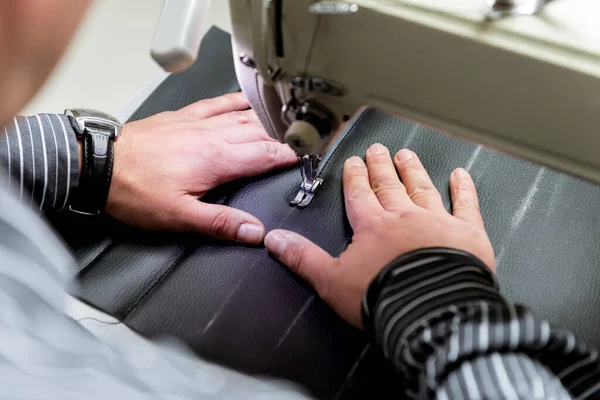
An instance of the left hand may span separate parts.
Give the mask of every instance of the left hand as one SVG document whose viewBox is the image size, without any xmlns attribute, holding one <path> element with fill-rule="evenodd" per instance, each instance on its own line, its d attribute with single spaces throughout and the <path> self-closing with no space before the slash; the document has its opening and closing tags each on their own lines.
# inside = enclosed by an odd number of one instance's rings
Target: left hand
<svg viewBox="0 0 600 400">
<path fill-rule="evenodd" d="M 450 177 L 450 188 L 453 205 L 452 215 L 445 210 L 441 197 L 416 154 L 406 149 L 402 150 L 392 159 L 387 148 L 376 143 L 366 153 L 366 163 L 356 156 L 346 161 L 343 172 L 343 185 L 346 209 L 354 234 L 351 244 L 338 258 L 334 258 L 308 239 L 291 232 L 280 230 L 270 231 L 265 240 L 266 247 L 293 271 L 308 281 L 322 298 L 343 318 L 357 327 L 362 327 L 360 308 L 361 300 L 370 282 L 385 266 L 398 256 L 417 249 L 433 247 L 445 247 L 467 251 L 478 257 L 494 272 L 495 268 L 494 253 L 485 229 L 479 208 L 475 186 L 469 174 L 463 169 L 456 169 Z"/>
<path fill-rule="evenodd" d="M 226 182 L 245 177 L 255 176 L 296 163 L 298 159 L 293 150 L 267 135 L 241 92 L 201 101 L 174 112 L 166 112 L 124 125 L 121 135 L 115 145 L 113 177 L 105 210 L 108 214 L 124 223 L 151 230 L 193 231 L 202 233 L 212 237 L 252 244 L 262 243 L 265 228 L 258 219 L 248 213 L 221 205 L 210 204 L 199 201 L 208 191 Z"/>
</svg>

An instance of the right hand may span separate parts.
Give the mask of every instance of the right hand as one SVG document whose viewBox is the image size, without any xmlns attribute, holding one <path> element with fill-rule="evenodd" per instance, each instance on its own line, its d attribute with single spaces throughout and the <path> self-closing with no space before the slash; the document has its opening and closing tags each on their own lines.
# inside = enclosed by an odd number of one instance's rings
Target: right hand
<svg viewBox="0 0 600 400">
<path fill-rule="evenodd" d="M 494 252 L 485 230 L 479 209 L 476 191 L 472 179 L 464 169 L 455 169 L 450 178 L 450 186 L 453 203 L 453 213 L 449 214 L 444 208 L 441 197 L 415 153 L 405 149 L 397 153 L 392 162 L 388 149 L 377 143 L 367 151 L 366 164 L 358 157 L 351 158 L 344 164 L 343 181 L 346 209 L 349 221 L 354 231 L 352 242 L 339 258 L 335 258 L 307 239 L 292 232 L 277 230 L 268 233 L 265 240 L 266 247 L 293 271 L 308 281 L 323 299 L 341 316 L 356 327 L 362 327 L 360 306 L 362 297 L 371 281 L 385 266 L 399 256 L 414 250 L 430 247 L 446 247 L 467 251 L 479 257 L 490 269 L 495 270 Z"/>
<path fill-rule="evenodd" d="M 115 146 L 113 177 L 105 210 L 108 214 L 122 222 L 144 229 L 199 232 L 215 238 L 251 244 L 262 243 L 265 231 L 263 224 L 255 217 L 246 212 L 222 205 L 199 202 L 209 190 L 232 180 L 260 175 L 276 169 L 290 166 L 299 162 L 295 152 L 289 147 L 268 136 L 242 93 L 235 93 L 197 102 L 177 111 L 161 113 L 145 119 L 126 124 Z"/>
</svg>

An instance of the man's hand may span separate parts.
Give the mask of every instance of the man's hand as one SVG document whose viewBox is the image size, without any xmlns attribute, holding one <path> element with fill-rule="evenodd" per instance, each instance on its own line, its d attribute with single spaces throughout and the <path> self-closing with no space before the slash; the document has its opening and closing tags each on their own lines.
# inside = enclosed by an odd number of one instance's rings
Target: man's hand
<svg viewBox="0 0 600 400">
<path fill-rule="evenodd" d="M 281 144 L 266 134 L 253 111 L 247 109 L 249 105 L 242 93 L 236 93 L 198 102 L 175 112 L 165 112 L 146 119 L 126 124 L 119 139 L 115 143 L 114 170 L 106 208 L 107 213 L 122 222 L 146 229 L 156 230 L 195 231 L 217 238 L 253 244 L 261 243 L 264 237 L 264 227 L 258 219 L 245 212 L 224 206 L 209 204 L 198 201 L 210 190 L 221 184 L 240 178 L 259 175 L 274 169 L 292 165 L 298 160 L 294 152 L 286 145 Z"/>
<path fill-rule="evenodd" d="M 308 281 L 323 299 L 343 318 L 357 327 L 361 327 L 360 306 L 362 297 L 373 278 L 389 263 L 398 256 L 417 249 L 432 247 L 447 247 L 467 251 L 478 257 L 494 271 L 495 265 L 494 254 L 480 214 L 475 187 L 468 173 L 462 169 L 455 170 L 450 177 L 450 185 L 453 204 L 453 215 L 445 210 L 440 196 L 415 153 L 405 149 L 398 152 L 392 161 L 388 149 L 380 144 L 375 144 L 366 153 L 366 164 L 358 157 L 349 158 L 344 165 L 343 180 L 346 209 L 349 221 L 354 231 L 352 242 L 339 258 L 335 258 L 307 239 L 291 232 L 279 230 L 270 231 L 265 238 L 266 247 L 292 270 Z"/>
</svg>

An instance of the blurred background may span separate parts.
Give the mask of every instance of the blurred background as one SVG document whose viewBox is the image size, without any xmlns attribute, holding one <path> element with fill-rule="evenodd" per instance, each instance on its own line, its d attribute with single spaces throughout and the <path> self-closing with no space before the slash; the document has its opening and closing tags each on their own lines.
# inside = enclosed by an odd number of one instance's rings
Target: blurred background
<svg viewBox="0 0 600 400">
<path fill-rule="evenodd" d="M 122 120 L 126 119 L 158 84 L 167 76 L 150 57 L 150 45 L 162 5 L 163 0 L 95 0 L 66 53 L 46 83 L 38 93 L 19 114 L 28 115 L 43 112 L 63 112 L 65 108 L 80 107 L 97 109 L 117 116 Z M 230 31 L 228 0 L 213 0 L 208 18 L 208 26 L 215 25 L 225 30 Z"/>
</svg>

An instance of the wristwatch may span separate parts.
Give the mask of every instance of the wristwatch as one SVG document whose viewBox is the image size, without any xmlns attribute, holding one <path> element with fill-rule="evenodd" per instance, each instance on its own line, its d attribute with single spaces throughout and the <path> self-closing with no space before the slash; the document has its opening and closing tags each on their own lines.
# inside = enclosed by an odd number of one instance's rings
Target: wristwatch
<svg viewBox="0 0 600 400">
<path fill-rule="evenodd" d="M 64 114 L 68 116 L 76 135 L 81 137 L 83 142 L 83 161 L 79 184 L 69 203 L 69 210 L 76 213 L 87 215 L 97 215 L 104 209 L 107 199 L 112 175 L 114 142 L 118 139 L 122 126 L 118 120 L 110 115 L 99 111 L 88 109 L 67 109 Z"/>
</svg>

